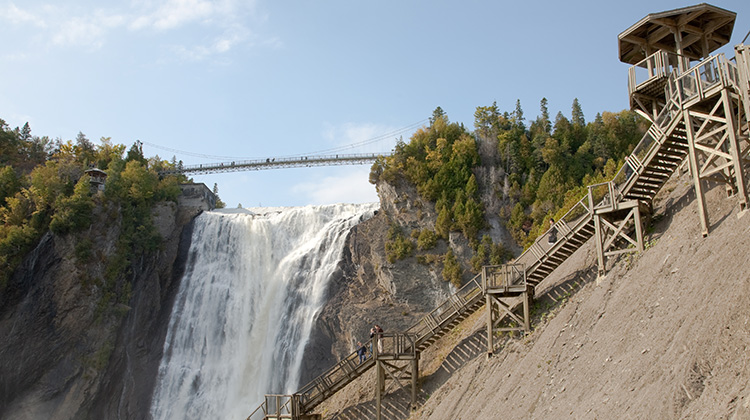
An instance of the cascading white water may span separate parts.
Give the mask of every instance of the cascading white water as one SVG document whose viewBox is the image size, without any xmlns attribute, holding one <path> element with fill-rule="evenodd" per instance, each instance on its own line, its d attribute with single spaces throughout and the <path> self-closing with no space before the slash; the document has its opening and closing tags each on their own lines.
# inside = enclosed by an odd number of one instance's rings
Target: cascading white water
<svg viewBox="0 0 750 420">
<path fill-rule="evenodd" d="M 349 205 L 336 205 L 294 208 L 235 210 L 203 213 L 196 220 L 187 265 L 173 308 L 151 408 L 153 419 L 238 419 L 246 417 L 262 400 L 263 395 L 269 393 L 290 393 L 296 391 L 304 348 L 308 341 L 314 318 L 323 304 L 328 282 L 341 257 L 346 236 L 352 226 L 373 214 L 377 204 Z"/>
</svg>

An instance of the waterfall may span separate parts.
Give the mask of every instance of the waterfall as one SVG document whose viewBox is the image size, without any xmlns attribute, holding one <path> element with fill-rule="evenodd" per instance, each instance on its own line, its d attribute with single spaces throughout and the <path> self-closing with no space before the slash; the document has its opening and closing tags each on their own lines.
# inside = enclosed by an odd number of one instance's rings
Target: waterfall
<svg viewBox="0 0 750 420">
<path fill-rule="evenodd" d="M 230 210 L 203 213 L 196 220 L 186 268 L 173 308 L 151 407 L 153 419 L 244 419 L 262 400 L 266 393 L 291 393 L 297 390 L 303 353 L 314 319 L 324 302 L 328 281 L 337 268 L 348 231 L 362 219 L 372 216 L 377 204 L 338 205 L 293 208 Z"/>
</svg>

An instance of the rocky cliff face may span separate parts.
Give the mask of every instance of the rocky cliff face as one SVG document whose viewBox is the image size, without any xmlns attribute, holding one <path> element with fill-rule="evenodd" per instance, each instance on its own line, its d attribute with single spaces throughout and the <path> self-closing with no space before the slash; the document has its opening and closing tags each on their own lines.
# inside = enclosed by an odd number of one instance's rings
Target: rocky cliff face
<svg viewBox="0 0 750 420">
<path fill-rule="evenodd" d="M 378 185 L 380 209 L 374 217 L 359 224 L 351 230 L 338 273 L 331 281 L 328 301 L 321 311 L 305 353 L 302 372 L 301 383 L 307 383 L 339 360 L 353 351 L 357 342 L 369 340 L 369 330 L 376 322 L 387 331 L 404 330 L 448 296 L 450 287 L 442 278 L 441 266 L 419 264 L 413 257 L 391 263 L 386 260 L 385 243 L 391 223 L 398 223 L 407 234 L 411 229 L 433 228 L 436 215 L 432 204 L 421 200 L 412 186 L 404 182 L 396 185 L 382 183 Z M 438 249 L 430 251 L 436 253 L 445 252 L 446 244 L 442 243 Z"/>
<path fill-rule="evenodd" d="M 391 224 L 398 224 L 407 237 L 413 231 L 434 228 L 437 217 L 434 204 L 421 198 L 412 184 L 402 179 L 393 184 L 382 182 L 377 185 L 381 208 L 374 217 L 357 225 L 350 233 L 339 272 L 331 283 L 329 300 L 322 310 L 306 351 L 301 384 L 308 382 L 354 350 L 357 342 L 369 340 L 369 330 L 376 322 L 387 331 L 403 331 L 441 303 L 454 291 L 449 283 L 442 279 L 442 262 L 420 263 L 415 256 L 391 263 L 387 262 L 385 245 Z M 450 247 L 464 266 L 465 280 L 473 276 L 467 264 L 473 252 L 463 234 L 452 232 L 448 241 L 440 240 L 435 248 L 425 252 L 435 256 L 443 256 Z M 489 220 L 489 232 L 495 241 L 510 244 L 511 249 L 517 248 L 498 221 Z M 501 174 L 483 171 L 479 168 L 480 190 L 486 186 L 486 195 L 497 196 L 491 186 Z"/>
<path fill-rule="evenodd" d="M 414 231 L 425 229 L 434 230 L 437 215 L 434 204 L 421 198 L 412 183 L 400 178 L 393 184 L 381 181 L 377 186 L 381 207 L 376 216 L 357 225 L 350 233 L 339 271 L 331 283 L 328 302 L 321 311 L 306 351 L 301 384 L 307 383 L 354 350 L 357 342 L 369 340 L 369 330 L 375 322 L 388 331 L 403 331 L 441 303 L 455 290 L 442 278 L 442 262 L 420 263 L 417 258 L 411 257 L 391 263 L 387 262 L 385 245 L 391 224 L 398 224 L 407 237 Z M 507 183 L 507 175 L 497 165 L 497 150 L 493 141 L 479 141 L 478 146 L 482 164 L 473 170 L 478 182 L 480 196 L 486 212 L 487 229 L 484 233 L 489 234 L 495 243 L 500 243 L 517 255 L 520 250 L 500 221 L 499 215 L 504 193 L 497 188 Z M 443 256 L 450 248 L 462 264 L 465 281 L 473 276 L 468 265 L 473 251 L 461 233 L 452 232 L 448 241 L 439 240 L 435 248 L 421 253 L 436 256 Z"/>
<path fill-rule="evenodd" d="M 143 418 L 147 415 L 171 308 L 171 304 L 189 245 L 191 222 L 200 209 L 181 207 L 169 202 L 154 210 L 154 221 L 164 240 L 161 251 L 151 255 L 144 254 L 133 258 L 128 279 L 118 276 L 118 282 L 130 282 L 130 297 L 126 304 L 106 300 L 104 288 L 96 279 L 104 278 L 107 258 L 113 255 L 120 232 L 117 208 L 97 208 L 91 229 L 86 232 L 60 237 L 47 233 L 15 273 L 0 297 L 0 391 L 0 418 L 27 419 L 51 418 L 60 419 L 110 419 Z"/>
</svg>

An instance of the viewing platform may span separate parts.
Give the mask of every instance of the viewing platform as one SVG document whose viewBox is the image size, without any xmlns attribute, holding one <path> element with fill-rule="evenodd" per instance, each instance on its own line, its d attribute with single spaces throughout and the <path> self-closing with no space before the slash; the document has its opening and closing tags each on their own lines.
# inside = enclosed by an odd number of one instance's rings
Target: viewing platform
<svg viewBox="0 0 750 420">
<path fill-rule="evenodd" d="M 628 89 L 631 107 L 653 122 L 669 96 L 665 91 L 667 77 L 676 72 L 680 75 L 690 68 L 692 63 L 705 59 L 714 51 L 727 44 L 730 40 L 737 14 L 709 4 L 703 3 L 698 5 L 657 13 L 649 14 L 618 36 L 619 61 L 632 65 L 628 73 Z"/>
</svg>

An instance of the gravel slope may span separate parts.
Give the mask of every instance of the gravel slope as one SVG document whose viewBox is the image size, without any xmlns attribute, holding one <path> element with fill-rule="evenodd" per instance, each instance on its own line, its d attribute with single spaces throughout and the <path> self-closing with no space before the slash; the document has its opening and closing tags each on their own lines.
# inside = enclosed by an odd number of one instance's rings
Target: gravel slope
<svg viewBox="0 0 750 420">
<path fill-rule="evenodd" d="M 385 398 L 384 419 L 466 420 L 471 419 L 574 419 L 661 419 L 750 418 L 750 368 L 747 362 L 750 339 L 750 215 L 738 211 L 737 199 L 727 199 L 723 186 L 712 187 L 707 198 L 711 231 L 707 238 L 702 238 L 691 179 L 686 175 L 670 181 L 662 195 L 657 197 L 655 222 L 645 252 L 610 262 L 607 277 L 596 279 L 594 246 L 586 244 L 540 286 L 533 332 L 525 337 L 505 338 L 503 348 L 487 359 L 483 312 L 474 315 L 421 356 L 420 408 L 410 413 L 405 391 L 394 391 Z M 325 419 L 355 419 L 374 418 L 374 375 L 367 374 L 319 408 Z"/>
</svg>

